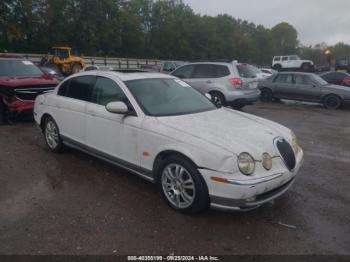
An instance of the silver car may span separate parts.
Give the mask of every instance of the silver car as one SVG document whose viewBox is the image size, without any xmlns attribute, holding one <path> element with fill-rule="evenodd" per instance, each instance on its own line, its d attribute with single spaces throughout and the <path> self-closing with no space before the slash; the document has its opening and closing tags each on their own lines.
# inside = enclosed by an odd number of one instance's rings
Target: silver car
<svg viewBox="0 0 350 262">
<path fill-rule="evenodd" d="M 322 103 L 327 108 L 332 109 L 336 109 L 344 105 L 350 105 L 350 88 L 331 84 L 328 83 L 318 75 L 312 73 L 292 72 L 284 72 L 273 75 L 265 81 L 259 83 L 259 87 L 261 91 L 261 99 L 266 102 L 271 101 L 274 99 L 286 99 L 304 101 Z"/>
<path fill-rule="evenodd" d="M 170 74 L 183 80 L 203 94 L 208 93 L 210 94 L 214 103 L 218 106 L 223 106 L 227 105 L 236 108 L 241 108 L 248 104 L 252 103 L 258 100 L 260 95 L 260 92 L 258 88 L 258 79 L 252 69 L 248 64 L 233 62 L 203 62 L 191 63 L 181 66 Z"/>
</svg>

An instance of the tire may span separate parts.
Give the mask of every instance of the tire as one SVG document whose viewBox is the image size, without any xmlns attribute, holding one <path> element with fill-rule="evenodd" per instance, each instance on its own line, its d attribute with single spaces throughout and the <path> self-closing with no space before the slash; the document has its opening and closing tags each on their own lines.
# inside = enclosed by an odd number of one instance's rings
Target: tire
<svg viewBox="0 0 350 262">
<path fill-rule="evenodd" d="M 82 67 L 79 63 L 73 63 L 71 69 L 72 67 L 71 72 L 71 74 L 73 74 L 77 73 L 81 71 Z"/>
<path fill-rule="evenodd" d="M 273 93 L 271 89 L 267 88 L 262 88 L 261 91 L 260 97 L 261 101 L 266 102 L 272 102 L 273 100 Z"/>
<path fill-rule="evenodd" d="M 277 64 L 273 66 L 273 69 L 279 72 L 280 72 L 282 68 L 280 64 Z"/>
<path fill-rule="evenodd" d="M 310 71 L 310 64 L 308 63 L 304 63 L 304 65 L 303 63 L 301 67 L 302 71 L 306 72 Z"/>
<path fill-rule="evenodd" d="M 342 102 L 341 98 L 336 95 L 329 95 L 325 97 L 323 101 L 324 107 L 327 109 L 332 109 L 334 110 L 340 108 L 342 104 Z"/>
<path fill-rule="evenodd" d="M 226 105 L 225 98 L 221 93 L 217 92 L 211 92 L 210 94 L 212 97 L 212 101 L 218 108 L 222 107 Z"/>
<path fill-rule="evenodd" d="M 203 178 L 194 165 L 188 160 L 182 157 L 176 156 L 170 156 L 164 160 L 159 169 L 159 183 L 160 189 L 165 200 L 167 201 L 168 205 L 177 211 L 183 213 L 191 214 L 200 212 L 208 208 L 209 204 L 209 195 L 207 186 Z"/>
<path fill-rule="evenodd" d="M 56 123 L 52 117 L 49 116 L 44 119 L 43 134 L 44 132 L 45 141 L 47 145 L 53 152 L 57 153 L 61 153 L 64 149 L 64 145 L 60 136 L 58 127 Z"/>
</svg>

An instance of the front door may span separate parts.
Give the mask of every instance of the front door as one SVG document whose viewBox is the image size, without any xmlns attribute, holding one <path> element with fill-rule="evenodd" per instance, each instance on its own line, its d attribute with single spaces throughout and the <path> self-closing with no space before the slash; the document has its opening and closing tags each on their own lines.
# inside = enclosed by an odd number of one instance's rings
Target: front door
<svg viewBox="0 0 350 262">
<path fill-rule="evenodd" d="M 294 76 L 296 88 L 295 89 L 297 99 L 307 101 L 320 101 L 321 97 L 321 87 L 315 83 L 314 82 L 311 78 L 310 75 L 296 74 Z"/>
<path fill-rule="evenodd" d="M 86 144 L 91 148 L 101 155 L 126 166 L 130 165 L 130 167 L 139 166 L 140 154 L 137 144 L 138 134 L 141 123 L 141 119 L 135 115 L 126 115 L 111 113 L 107 111 L 105 106 L 110 102 L 120 101 L 124 102 L 128 105 L 130 110 L 134 110 L 131 105 L 125 94 L 118 84 L 113 79 L 97 76 L 95 84 L 92 94 L 91 103 L 87 104 L 86 113 L 87 111 L 86 130 Z"/>
</svg>

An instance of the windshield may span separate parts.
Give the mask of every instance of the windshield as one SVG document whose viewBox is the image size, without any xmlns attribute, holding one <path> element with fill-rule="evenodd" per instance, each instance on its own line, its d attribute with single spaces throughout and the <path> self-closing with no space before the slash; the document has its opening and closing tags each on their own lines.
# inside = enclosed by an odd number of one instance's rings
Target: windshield
<svg viewBox="0 0 350 262">
<path fill-rule="evenodd" d="M 246 64 L 239 64 L 241 65 L 237 65 L 237 68 L 240 76 L 244 78 L 254 78 L 256 77 L 256 73 L 254 69 L 253 70 L 253 66 Z"/>
<path fill-rule="evenodd" d="M 320 76 L 313 74 L 315 75 L 312 75 L 314 82 L 315 82 L 319 85 L 326 85 L 329 83 L 327 82 L 322 78 Z"/>
<path fill-rule="evenodd" d="M 3 77 L 10 77 L 25 76 L 29 76 L 33 77 L 38 76 L 42 76 L 43 72 L 31 62 L 26 60 L 0 60 L 0 76 Z"/>
<path fill-rule="evenodd" d="M 147 79 L 126 81 L 125 83 L 139 104 L 146 114 L 154 116 L 166 116 L 188 114 L 212 110 L 217 109 L 217 107 L 203 95 L 181 80 L 168 78 L 166 79 Z"/>
</svg>

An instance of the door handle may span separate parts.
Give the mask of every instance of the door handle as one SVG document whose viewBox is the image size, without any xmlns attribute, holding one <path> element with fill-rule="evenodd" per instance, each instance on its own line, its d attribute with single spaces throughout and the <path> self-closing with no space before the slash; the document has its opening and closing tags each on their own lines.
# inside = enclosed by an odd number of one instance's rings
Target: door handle
<svg viewBox="0 0 350 262">
<path fill-rule="evenodd" d="M 208 84 L 213 82 L 211 80 L 207 80 L 206 83 L 208 83 Z"/>
<path fill-rule="evenodd" d="M 60 104 L 56 104 L 54 105 L 58 108 L 61 108 L 61 105 Z"/>
</svg>

